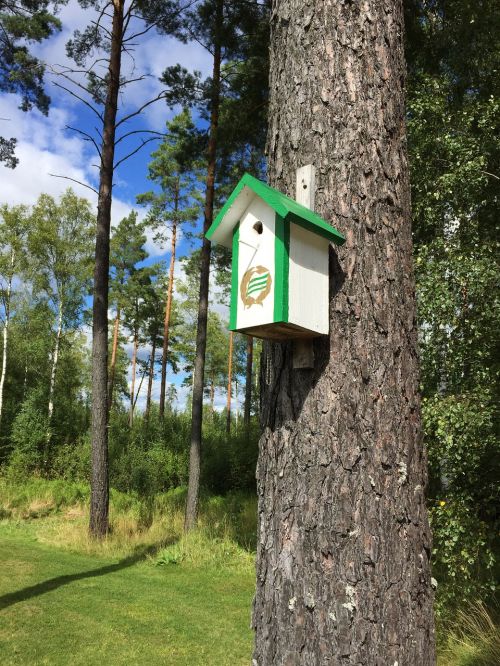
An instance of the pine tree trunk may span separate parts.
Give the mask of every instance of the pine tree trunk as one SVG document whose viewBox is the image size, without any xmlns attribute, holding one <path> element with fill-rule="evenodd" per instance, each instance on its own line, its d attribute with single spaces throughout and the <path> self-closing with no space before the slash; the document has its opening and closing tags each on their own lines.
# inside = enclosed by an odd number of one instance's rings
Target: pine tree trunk
<svg viewBox="0 0 500 666">
<path fill-rule="evenodd" d="M 248 335 L 247 342 L 246 369 L 245 386 L 244 422 L 244 427 L 248 430 L 250 423 L 252 392 L 252 380 L 253 358 L 253 338 Z"/>
<path fill-rule="evenodd" d="M 151 404 L 152 390 L 154 378 L 154 370 L 156 350 L 156 333 L 152 339 L 152 348 L 150 365 L 148 383 L 147 398 L 146 402 L 145 417 L 146 420 L 150 420 L 149 419 Z"/>
<path fill-rule="evenodd" d="M 48 403 L 48 418 L 49 428 L 52 419 L 54 407 L 54 397 L 55 383 L 59 354 L 60 342 L 62 333 L 63 315 L 63 307 L 62 300 L 59 300 L 56 337 L 52 362 L 49 390 Z"/>
<path fill-rule="evenodd" d="M 129 424 L 130 429 L 133 424 L 133 419 L 135 403 L 135 391 L 136 369 L 137 354 L 138 344 L 138 334 L 136 329 L 134 332 L 134 335 L 132 361 L 131 384 L 130 395 Z"/>
<path fill-rule="evenodd" d="M 229 337 L 228 366 L 228 380 L 227 393 L 226 416 L 226 432 L 229 436 L 231 428 L 231 408 L 232 386 L 232 368 L 233 346 L 233 332 L 230 330 Z"/>
<path fill-rule="evenodd" d="M 192 402 L 192 414 L 188 492 L 184 528 L 186 532 L 194 527 L 197 519 L 201 455 L 202 423 L 204 376 L 207 331 L 210 261 L 211 247 L 205 235 L 213 220 L 214 193 L 217 141 L 217 132 L 219 117 L 220 94 L 221 46 L 220 34 L 222 29 L 224 0 L 217 0 L 216 8 L 212 82 L 212 95 L 207 163 L 207 174 L 204 215 L 203 240 L 200 262 L 200 286 L 195 359 Z"/>
<path fill-rule="evenodd" d="M 12 275 L 14 267 L 15 257 L 14 251 L 12 251 L 10 260 L 11 274 L 8 281 L 5 297 L 5 318 L 3 332 L 2 364 L 2 369 L 0 379 L 0 423 L 1 421 L 3 406 L 3 399 L 5 382 L 7 365 L 8 341 L 8 334 L 10 319 L 10 311 L 12 287 Z"/>
<path fill-rule="evenodd" d="M 161 379 L 160 400 L 159 414 L 161 420 L 163 419 L 165 407 L 166 383 L 167 362 L 169 339 L 169 332 L 172 304 L 172 299 L 174 280 L 174 275 L 176 252 L 177 228 L 177 220 L 174 219 L 172 230 L 171 253 L 165 311 L 163 345 L 162 354 Z M 178 210 L 178 201 L 179 193 L 177 188 L 175 195 L 175 203 L 174 201 L 175 214 Z"/>
<path fill-rule="evenodd" d="M 109 269 L 110 229 L 115 141 L 115 129 L 120 79 L 124 9 L 124 0 L 113 0 L 113 16 L 106 99 L 104 111 L 96 233 L 93 299 L 92 381 L 92 424 L 91 429 L 92 449 L 91 493 L 89 531 L 94 538 L 102 538 L 107 534 L 109 525 L 108 423 L 108 291 Z"/>
<path fill-rule="evenodd" d="M 120 307 L 118 306 L 114 323 L 113 332 L 112 352 L 108 385 L 108 412 L 111 410 L 113 397 L 115 374 L 117 355 L 119 334 L 120 318 L 121 314 Z"/>
<path fill-rule="evenodd" d="M 270 183 L 293 198 L 296 168 L 311 163 L 316 166 L 316 211 L 346 234 L 347 242 L 340 251 L 330 250 L 330 336 L 314 340 L 314 369 L 292 369 L 293 344 L 266 344 L 261 375 L 262 434 L 258 464 L 259 530 L 257 553 L 257 585 L 253 617 L 256 634 L 254 664 L 258 666 L 300 665 L 429 666 L 435 663 L 432 597 L 429 563 L 431 540 L 425 503 L 426 459 L 422 444 L 418 387 L 418 364 L 409 189 L 404 116 L 403 19 L 401 1 L 304 3 L 300 0 L 274 0 L 272 15 L 270 98 L 268 146 Z"/>
</svg>

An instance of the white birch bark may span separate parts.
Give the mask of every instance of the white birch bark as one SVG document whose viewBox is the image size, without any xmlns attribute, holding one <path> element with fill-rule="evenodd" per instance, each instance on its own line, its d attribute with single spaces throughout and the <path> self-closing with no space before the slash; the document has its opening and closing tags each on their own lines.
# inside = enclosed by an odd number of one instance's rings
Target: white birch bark
<svg viewBox="0 0 500 666">
<path fill-rule="evenodd" d="M 12 280 L 15 258 L 15 252 L 13 249 L 11 253 L 10 267 L 11 269 L 8 282 L 5 309 L 5 319 L 3 333 L 2 370 L 0 380 L 0 422 L 2 417 L 4 389 L 6 374 L 8 346 L 8 334 L 10 318 L 10 305 L 12 289 Z"/>
<path fill-rule="evenodd" d="M 52 418 L 54 407 L 54 394 L 55 382 L 58 360 L 61 335 L 62 335 L 63 309 L 62 300 L 60 300 L 59 305 L 56 337 L 51 372 L 49 392 L 48 414 L 49 426 Z"/>
</svg>

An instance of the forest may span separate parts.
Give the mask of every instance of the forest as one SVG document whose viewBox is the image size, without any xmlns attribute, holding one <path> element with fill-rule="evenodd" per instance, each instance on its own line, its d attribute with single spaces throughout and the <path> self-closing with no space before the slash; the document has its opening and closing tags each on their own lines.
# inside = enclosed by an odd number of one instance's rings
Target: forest
<svg viewBox="0 0 500 666">
<path fill-rule="evenodd" d="M 68 0 L 0 1 L 0 324 L 2 331 L 0 375 L 0 601 L 0 644 L 9 664 L 109 663 L 250 664 L 253 638 L 248 628 L 255 585 L 255 553 L 261 563 L 265 502 L 261 491 L 268 452 L 281 425 L 270 421 L 266 374 L 288 343 L 271 343 L 230 330 L 231 252 L 204 236 L 244 172 L 279 187 L 289 173 L 276 157 L 279 117 L 294 107 L 286 93 L 277 101 L 279 41 L 292 24 L 303 35 L 320 21 L 308 3 L 259 0 Z M 492 666 L 500 661 L 497 599 L 499 564 L 499 478 L 500 330 L 498 228 L 500 165 L 500 9 L 494 0 L 404 0 L 405 116 L 411 202 L 412 262 L 415 282 L 424 476 L 432 543 L 429 549 L 439 665 Z M 80 569 L 118 568 L 101 586 L 113 600 L 130 589 L 138 605 L 115 616 L 89 588 L 81 587 L 81 617 L 67 631 L 81 652 L 71 663 L 63 633 L 74 611 L 69 584 L 55 581 L 46 594 L 41 579 L 78 578 Z M 21 124 L 42 123 L 48 147 L 60 109 L 67 109 L 55 154 L 75 156 L 75 170 L 41 160 L 30 165 Z M 305 656 L 297 662 L 269 656 L 257 630 L 256 665 L 364 663 Z M 376 28 L 382 19 L 372 3 L 357 9 L 348 1 L 339 3 L 339 27 L 366 14 Z M 343 119 L 327 130 L 312 118 L 311 135 L 337 146 Z M 60 590 L 45 648 L 40 617 Z M 335 78 L 317 108 L 334 108 Z M 372 94 L 367 87 L 352 93 L 352 111 Z M 35 542 L 40 575 L 27 568 Z M 122 632 L 115 653 L 105 631 Z M 168 571 L 172 577 L 168 598 L 160 591 Z M 94 647 L 85 646 L 85 632 L 97 633 Z M 301 142 L 291 134 L 286 139 L 292 153 Z M 335 226 L 348 237 L 349 225 L 339 218 Z M 399 485 L 405 481 L 406 463 L 399 463 Z M 103 616 L 99 630 L 91 624 L 94 612 Z M 352 585 L 345 601 L 356 610 Z M 23 612 L 23 603 L 32 604 L 36 618 Z M 268 526 L 266 548 L 271 548 L 273 528 Z M 297 97 L 308 95 L 296 80 Z M 292 15 L 304 3 L 304 18 Z M 355 161 L 356 145 L 344 159 Z M 399 7 L 399 2 L 384 0 L 385 7 Z M 377 232 L 365 221 L 367 237 Z M 367 486 L 380 483 L 366 475 Z M 209 606 L 211 595 L 222 605 Z M 391 231 L 395 248 L 400 235 Z M 330 337 L 344 333 L 330 328 Z"/>
</svg>

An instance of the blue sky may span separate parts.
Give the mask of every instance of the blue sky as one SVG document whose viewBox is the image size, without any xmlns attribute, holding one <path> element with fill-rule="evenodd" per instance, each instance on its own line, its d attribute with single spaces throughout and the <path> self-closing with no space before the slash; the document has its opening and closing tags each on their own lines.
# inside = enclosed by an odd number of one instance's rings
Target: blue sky
<svg viewBox="0 0 500 666">
<path fill-rule="evenodd" d="M 46 88 L 53 101 L 47 118 L 36 110 L 24 113 L 18 109 L 19 99 L 12 95 L 0 95 L 0 135 L 18 138 L 17 152 L 20 163 L 14 171 L 0 165 L 0 203 L 32 205 L 41 193 L 48 193 L 57 198 L 69 185 L 80 195 L 87 198 L 95 205 L 97 196 L 84 186 L 49 175 L 54 174 L 65 176 L 96 187 L 98 158 L 92 145 L 79 134 L 66 129 L 68 125 L 91 133 L 98 120 L 89 109 L 53 84 L 56 78 L 50 75 L 50 68 L 68 63 L 65 51 L 65 44 L 76 28 L 82 29 L 93 17 L 94 11 L 81 9 L 75 0 L 71 0 L 59 13 L 63 28 L 61 32 L 32 50 L 47 64 Z M 124 56 L 123 67 L 130 72 L 134 65 L 138 72 L 146 72 L 149 76 L 146 80 L 130 86 L 121 100 L 121 116 L 125 115 L 159 93 L 162 88 L 158 78 L 166 67 L 179 62 L 189 70 L 198 69 L 206 76 L 210 73 L 210 56 L 198 43 L 183 44 L 171 38 L 151 34 L 142 40 L 132 59 Z M 112 215 L 112 225 L 135 208 L 142 216 L 145 212 L 135 205 L 135 195 L 152 188 L 147 178 L 147 168 L 151 152 L 159 144 L 152 142 L 120 167 L 115 175 Z M 166 122 L 175 115 L 176 110 L 170 110 L 162 100 L 147 108 L 143 115 L 126 124 L 126 131 L 141 129 L 163 131 Z M 157 245 L 149 232 L 146 247 L 153 261 L 168 260 L 169 256 L 165 249 Z M 178 257 L 186 254 L 190 248 L 186 241 L 180 238 Z M 122 155 L 132 149 L 134 144 L 123 142 Z M 184 404 L 186 391 L 179 389 L 179 405 Z M 223 395 L 218 395 L 216 401 L 218 407 L 222 407 L 226 401 Z M 138 402 L 139 408 L 144 403 L 146 383 Z M 179 385 L 183 377 L 168 377 Z M 141 349 L 142 358 L 148 357 L 148 349 Z M 159 387 L 156 381 L 155 397 L 159 397 Z M 178 266 L 177 276 L 182 277 Z M 224 308 L 217 307 L 224 314 Z"/>
</svg>

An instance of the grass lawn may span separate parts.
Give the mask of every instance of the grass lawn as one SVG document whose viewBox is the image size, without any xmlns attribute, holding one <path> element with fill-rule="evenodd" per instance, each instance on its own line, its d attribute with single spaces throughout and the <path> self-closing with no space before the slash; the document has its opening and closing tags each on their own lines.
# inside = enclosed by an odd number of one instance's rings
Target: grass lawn
<svg viewBox="0 0 500 666">
<path fill-rule="evenodd" d="M 155 566 L 143 550 L 135 555 L 120 559 L 70 552 L 38 542 L 34 523 L 0 523 L 0 660 L 3 666 L 10 664 L 113 665 L 154 664 L 173 665 L 229 665 L 248 664 L 251 657 L 252 633 L 249 627 L 254 583 L 254 572 L 208 567 L 194 567 L 187 564 Z"/>
</svg>

